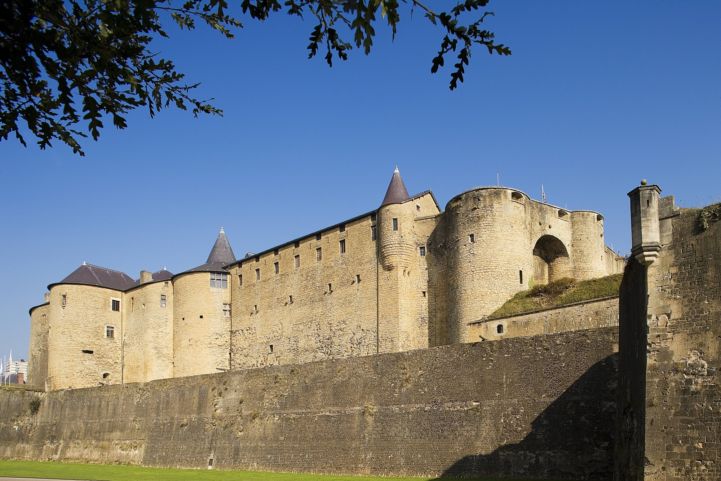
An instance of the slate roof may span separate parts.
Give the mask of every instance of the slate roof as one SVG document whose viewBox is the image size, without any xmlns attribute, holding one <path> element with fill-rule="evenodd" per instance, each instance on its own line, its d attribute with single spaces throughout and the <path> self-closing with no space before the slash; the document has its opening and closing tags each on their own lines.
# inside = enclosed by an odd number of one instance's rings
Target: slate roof
<svg viewBox="0 0 721 481">
<path fill-rule="evenodd" d="M 136 286 L 136 281 L 126 274 L 122 272 L 90 264 L 84 263 L 57 284 L 77 284 L 97 286 L 122 291 L 129 289 Z"/>
<path fill-rule="evenodd" d="M 173 276 L 172 272 L 169 271 L 165 269 L 161 270 L 153 273 L 152 276 L 153 281 L 163 281 L 170 280 Z"/>
<path fill-rule="evenodd" d="M 224 230 L 221 228 L 217 238 L 205 263 L 197 267 L 188 270 L 183 273 L 192 272 L 223 272 L 227 271 L 225 267 L 236 262 L 236 258 L 233 252 Z"/>
<path fill-rule="evenodd" d="M 381 206 L 392 204 L 398 204 L 407 201 L 410 197 L 402 179 L 398 168 L 396 166 Z"/>
</svg>

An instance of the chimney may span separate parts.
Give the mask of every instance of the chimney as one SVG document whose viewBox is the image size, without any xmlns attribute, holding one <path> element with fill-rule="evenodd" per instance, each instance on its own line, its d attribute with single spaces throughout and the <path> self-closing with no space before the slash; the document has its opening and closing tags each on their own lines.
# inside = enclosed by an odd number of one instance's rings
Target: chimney
<svg viewBox="0 0 721 481">
<path fill-rule="evenodd" d="M 632 247 L 631 254 L 642 264 L 647 266 L 653 263 L 658 256 L 660 249 L 659 204 L 659 197 L 661 190 L 657 185 L 648 185 L 643 179 L 640 186 L 628 193 L 630 199 L 632 236 Z"/>
<path fill-rule="evenodd" d="M 140 272 L 140 284 L 142 284 L 147 283 L 152 281 L 152 273 L 144 270 Z"/>
</svg>

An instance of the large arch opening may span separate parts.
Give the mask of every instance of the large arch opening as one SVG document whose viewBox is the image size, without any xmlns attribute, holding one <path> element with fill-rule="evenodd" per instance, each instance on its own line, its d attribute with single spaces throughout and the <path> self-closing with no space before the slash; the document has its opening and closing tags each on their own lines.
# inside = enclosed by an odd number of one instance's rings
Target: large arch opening
<svg viewBox="0 0 721 481">
<path fill-rule="evenodd" d="M 569 255 L 565 246 L 561 240 L 551 235 L 543 235 L 536 243 L 533 250 L 534 266 L 534 284 L 547 284 L 565 277 L 570 277 L 572 272 Z"/>
</svg>

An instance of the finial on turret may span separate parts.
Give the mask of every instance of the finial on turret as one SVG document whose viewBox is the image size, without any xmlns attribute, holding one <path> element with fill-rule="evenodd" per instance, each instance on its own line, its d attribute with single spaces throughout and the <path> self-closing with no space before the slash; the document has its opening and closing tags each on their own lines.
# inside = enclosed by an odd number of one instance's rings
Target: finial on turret
<svg viewBox="0 0 721 481">
<path fill-rule="evenodd" d="M 647 181 L 646 179 L 642 179 L 640 183 L 642 186 L 646 186 L 647 185 Z"/>
<path fill-rule="evenodd" d="M 223 234 L 224 232 L 225 234 L 224 229 L 221 225 L 219 233 Z"/>
<path fill-rule="evenodd" d="M 86 266 L 87 264 L 86 260 L 85 262 L 84 260 L 82 263 L 83 266 Z"/>
<path fill-rule="evenodd" d="M 394 174 L 397 173 L 399 174 L 399 169 L 396 163 L 394 170 Z"/>
</svg>

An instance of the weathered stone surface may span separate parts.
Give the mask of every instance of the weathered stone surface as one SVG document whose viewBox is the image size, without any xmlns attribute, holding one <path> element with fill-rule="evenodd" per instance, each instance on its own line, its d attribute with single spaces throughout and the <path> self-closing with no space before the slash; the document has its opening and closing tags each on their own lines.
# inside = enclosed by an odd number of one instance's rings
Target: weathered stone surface
<svg viewBox="0 0 721 481">
<path fill-rule="evenodd" d="M 609 479 L 612 466 L 616 331 L 610 328 L 530 338 L 520 338 L 313 363 L 272 367 L 149 382 L 44 393 L 39 413 L 32 415 L 27 408 L 31 394 L 0 391 L 0 457 L 134 463 L 161 466 L 205 467 L 211 457 L 215 466 L 265 470 L 426 475 L 481 474 L 563 479 Z"/>
</svg>

